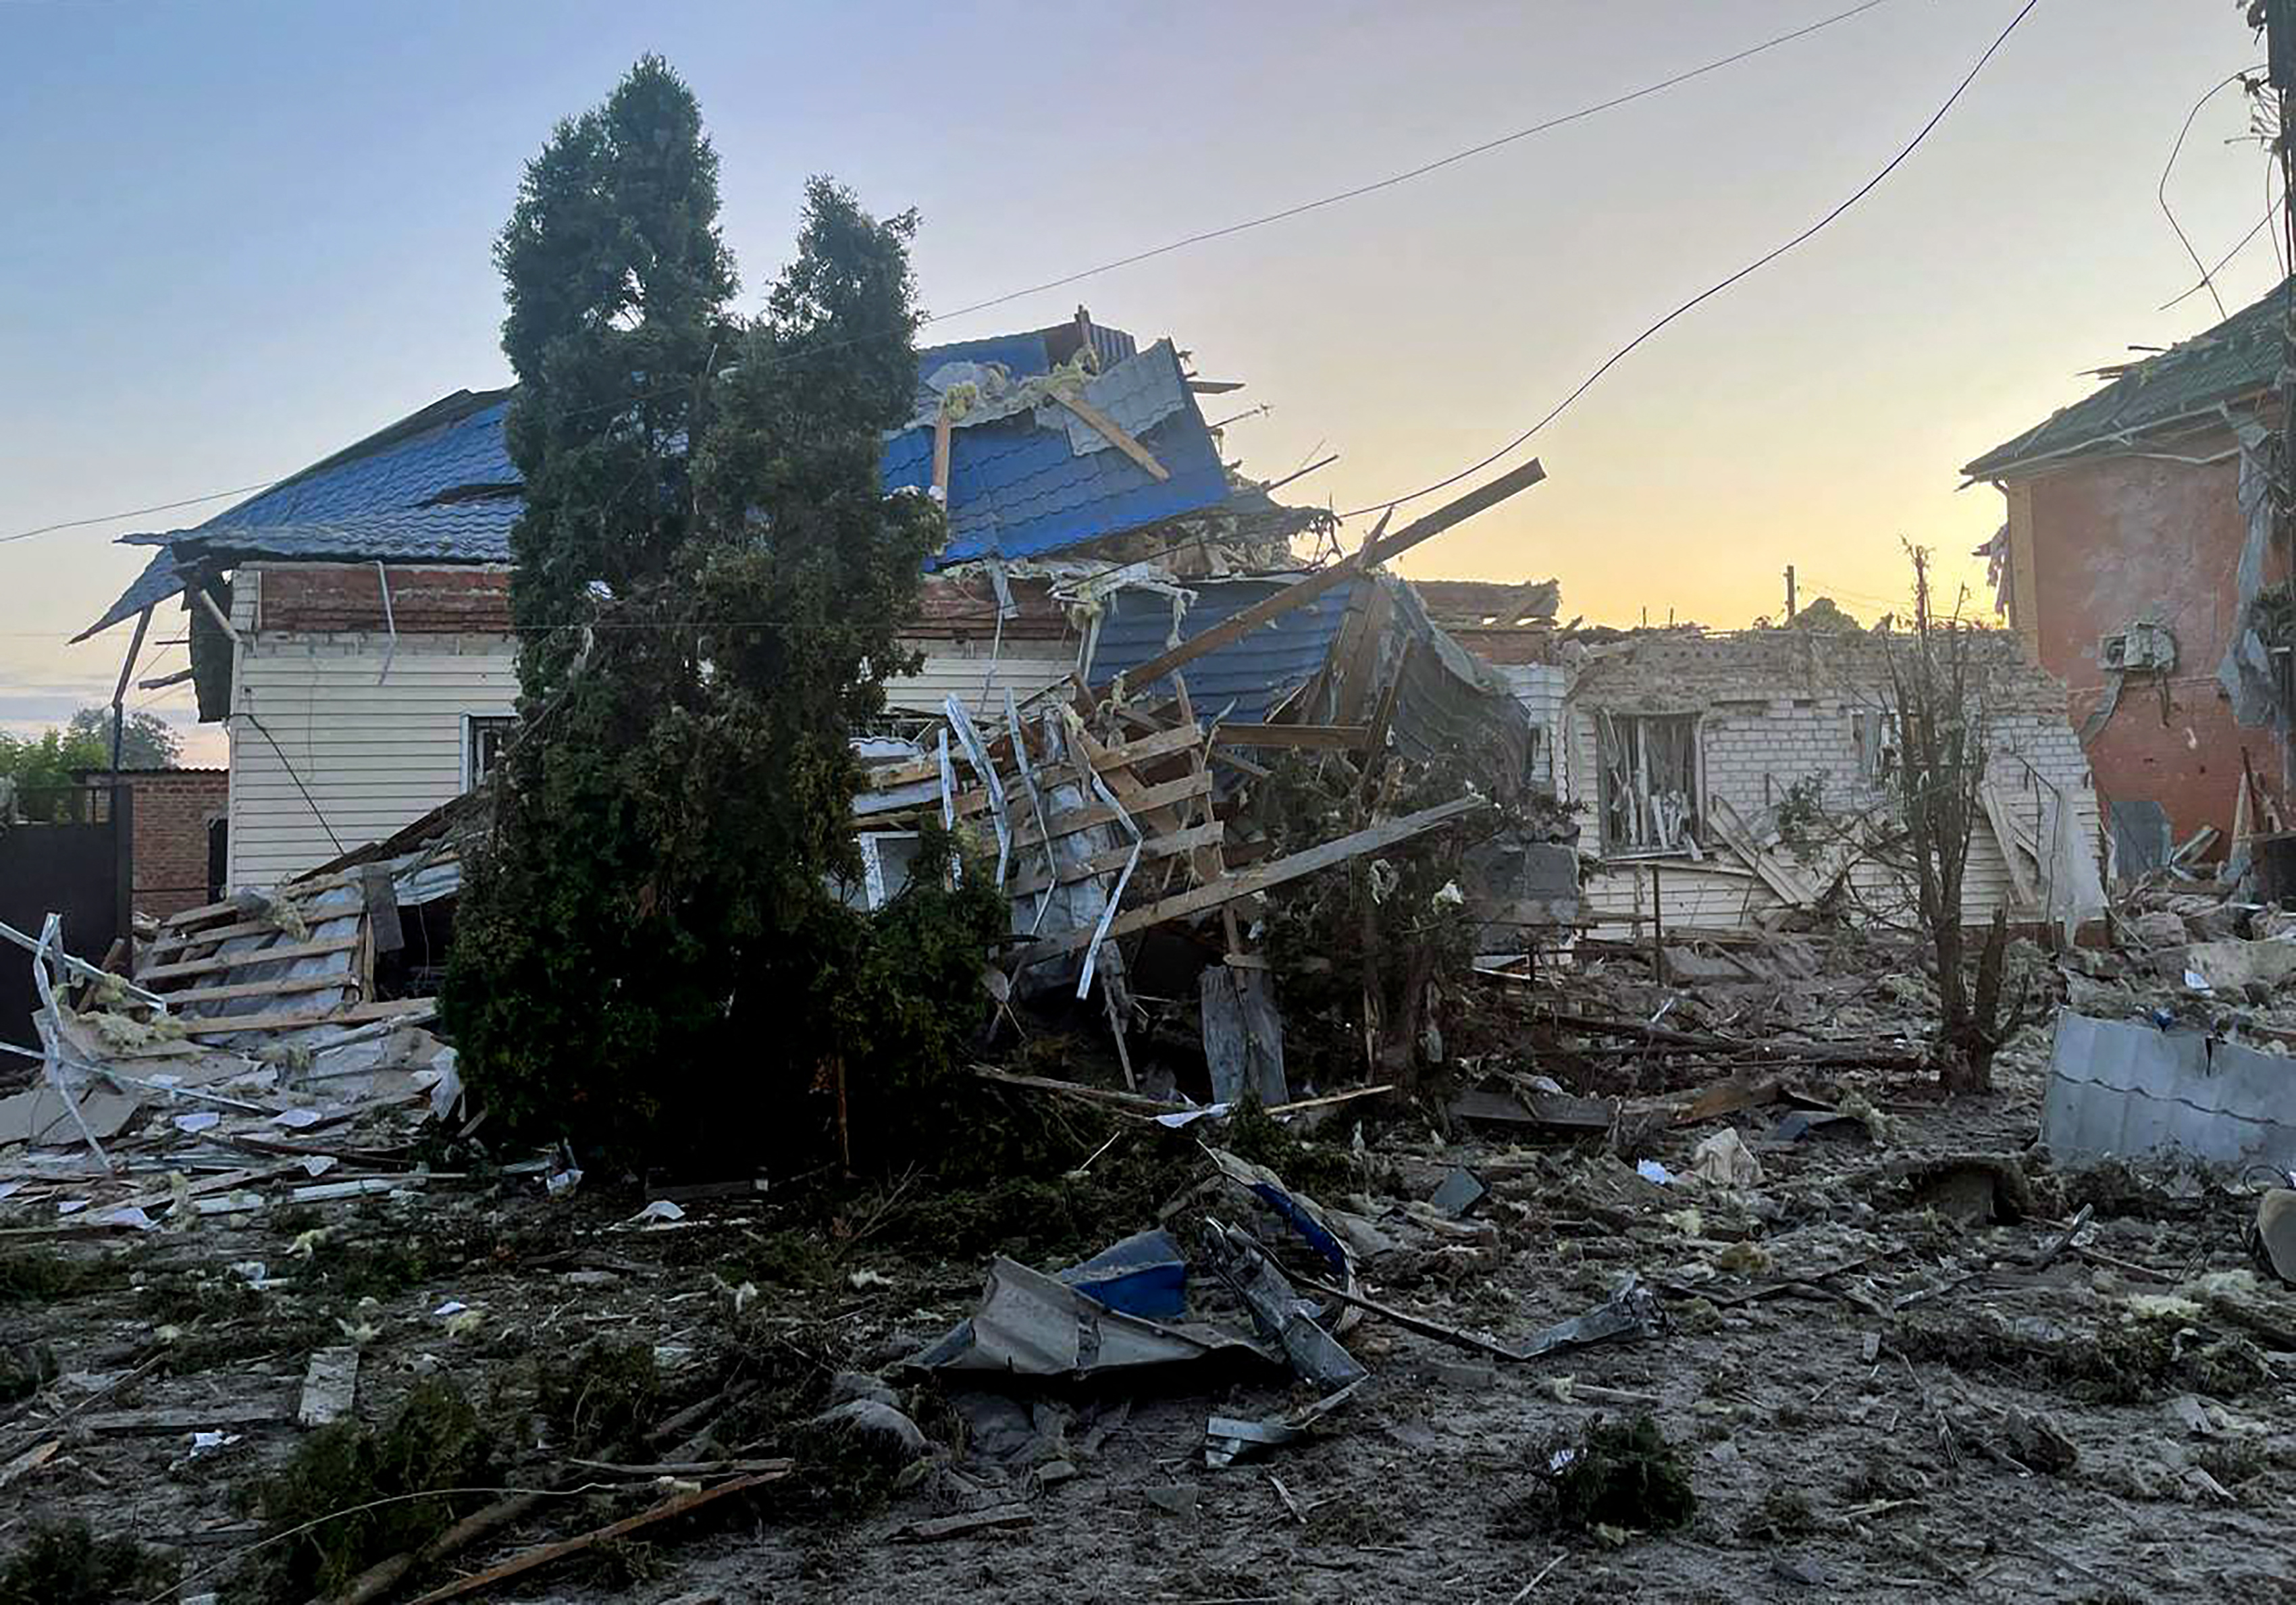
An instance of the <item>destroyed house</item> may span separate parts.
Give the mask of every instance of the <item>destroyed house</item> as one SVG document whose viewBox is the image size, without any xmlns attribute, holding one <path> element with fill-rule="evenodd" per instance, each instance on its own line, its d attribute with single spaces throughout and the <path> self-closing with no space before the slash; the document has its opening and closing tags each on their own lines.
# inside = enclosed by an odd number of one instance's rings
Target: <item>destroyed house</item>
<svg viewBox="0 0 2296 1605">
<path fill-rule="evenodd" d="M 1611 639 L 1567 642 L 1558 662 L 1512 666 L 1517 693 L 1533 721 L 1553 733 L 1553 782 L 1578 819 L 1587 919 L 1596 931 L 1732 932 L 1770 926 L 1824 905 L 1851 917 L 1902 917 L 1911 893 L 1890 844 L 1898 744 L 1886 637 L 1874 632 L 1778 628 L 1717 635 L 1693 629 L 1589 633 Z M 2087 918 L 2102 908 L 2095 866 L 2096 804 L 2060 684 L 2027 662 L 2005 633 L 1974 636 L 1976 701 L 1990 751 L 1982 822 L 1972 837 L 1964 886 L 1964 916 L 1981 921 L 2000 907 L 2020 924 Z"/>
<path fill-rule="evenodd" d="M 2275 449 L 2287 285 L 2167 352 L 2106 370 L 2103 388 L 1966 464 L 1964 474 L 2004 492 L 2006 523 L 1983 553 L 1992 559 L 1997 602 L 2030 658 L 2065 682 L 2109 823 L 2115 873 L 2125 880 L 2163 864 L 2181 844 L 2206 854 L 2211 831 L 2235 838 L 2285 812 L 2291 628 L 2285 553 L 2275 549 L 2267 464 Z"/>
<path fill-rule="evenodd" d="M 516 639 L 509 623 L 510 534 L 523 501 L 502 436 L 511 391 L 451 395 L 193 528 L 125 538 L 156 549 L 144 574 L 80 639 L 175 603 L 187 610 L 201 718 L 226 723 L 231 751 L 226 885 L 266 888 L 390 835 L 480 782 L 514 726 Z M 947 506 L 950 529 L 904 641 L 922 656 L 918 670 L 889 686 L 890 734 L 918 735 L 942 723 L 952 700 L 988 720 L 1076 678 L 1105 683 L 1264 600 L 1298 575 L 1292 539 L 1332 528 L 1328 512 L 1283 505 L 1231 471 L 1195 398 L 1198 385 L 1168 340 L 1142 346 L 1081 313 L 1070 323 L 922 351 L 914 416 L 885 439 L 885 486 L 932 495 Z M 1375 668 L 1403 670 L 1391 729 L 1404 749 L 1457 749 L 1518 779 L 1526 737 L 1505 689 L 1417 611 L 1399 581 L 1352 572 L 1314 601 L 1191 663 L 1186 685 L 1206 721 L 1238 740 L 1312 688 L 1360 734 Z M 1311 688 L 1342 641 L 1357 669 Z M 1135 692 L 1174 690 L 1167 678 Z"/>
</svg>

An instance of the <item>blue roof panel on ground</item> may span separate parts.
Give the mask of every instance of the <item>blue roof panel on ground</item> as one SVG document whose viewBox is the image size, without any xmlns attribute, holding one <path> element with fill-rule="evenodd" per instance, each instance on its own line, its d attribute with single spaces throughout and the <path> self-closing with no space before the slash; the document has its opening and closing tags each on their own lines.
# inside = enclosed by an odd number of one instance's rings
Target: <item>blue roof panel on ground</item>
<svg viewBox="0 0 2296 1605">
<path fill-rule="evenodd" d="M 1275 703 L 1322 667 L 1359 581 L 1341 584 L 1228 645 L 1198 658 L 1181 671 L 1199 719 L 1262 723 Z M 1160 593 L 1128 588 L 1114 594 L 1102 620 L 1088 676 L 1096 686 L 1165 652 L 1170 643 L 1173 599 Z M 1292 577 L 1192 581 L 1197 597 L 1180 622 L 1181 641 L 1191 639 L 1297 581 Z M 1171 694 L 1169 677 L 1146 687 L 1127 685 L 1127 697 Z"/>
</svg>

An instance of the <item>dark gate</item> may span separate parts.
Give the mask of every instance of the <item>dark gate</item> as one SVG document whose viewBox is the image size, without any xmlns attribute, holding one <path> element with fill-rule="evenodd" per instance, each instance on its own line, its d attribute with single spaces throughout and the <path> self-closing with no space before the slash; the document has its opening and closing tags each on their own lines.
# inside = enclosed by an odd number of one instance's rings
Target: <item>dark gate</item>
<svg viewBox="0 0 2296 1605">
<path fill-rule="evenodd" d="M 0 823 L 0 921 L 36 938 L 48 913 L 58 913 L 66 948 L 91 962 L 101 963 L 117 938 L 128 929 L 132 865 L 132 788 L 89 786 L 62 793 L 27 793 L 18 798 L 19 812 L 38 817 L 37 823 Z M 28 951 L 0 939 L 0 1040 L 37 1047 L 39 1042 L 31 1018 L 39 1003 Z M 111 791 L 109 809 L 101 792 Z"/>
</svg>

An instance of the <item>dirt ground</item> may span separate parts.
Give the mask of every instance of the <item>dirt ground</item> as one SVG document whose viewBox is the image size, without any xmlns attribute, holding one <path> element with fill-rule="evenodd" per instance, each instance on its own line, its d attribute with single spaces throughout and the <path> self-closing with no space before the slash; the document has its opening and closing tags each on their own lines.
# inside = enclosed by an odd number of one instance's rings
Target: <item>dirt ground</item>
<svg viewBox="0 0 2296 1605">
<path fill-rule="evenodd" d="M 381 1422 L 424 1379 L 451 1379 L 506 1438 L 498 1486 L 558 1486 L 580 1473 L 542 1390 L 598 1343 L 651 1349 L 660 1371 L 649 1421 L 685 1407 L 705 1458 L 777 1455 L 839 1370 L 884 1372 L 936 1446 L 902 1486 L 770 1488 L 468 1597 L 576 1602 L 965 1598 L 1021 1601 L 1901 1601 L 1928 1593 L 2016 1601 L 2296 1600 L 2296 1437 L 2285 1426 L 2296 1357 L 2296 1298 L 2248 1278 L 2240 1197 L 2175 1177 L 2054 1175 L 2032 1156 L 1997 1175 L 1950 1156 L 2021 1156 L 2035 1137 L 2046 1036 L 2033 1032 L 2002 1060 L 2000 1093 L 1940 1110 L 1900 1080 L 1835 1078 L 1880 1108 L 1879 1127 L 1771 1143 L 1776 1109 L 1735 1116 L 1763 1175 L 1743 1189 L 1694 1180 L 1693 1148 L 1727 1122 L 1662 1125 L 1640 1147 L 1677 1179 L 1654 1185 L 1606 1143 L 1513 1147 L 1393 1126 L 1367 1140 L 1368 1191 L 1327 1201 L 1374 1214 L 1396 1247 L 1361 1266 L 1373 1298 L 1511 1342 L 1599 1302 L 1628 1271 L 1660 1295 L 1669 1331 L 1519 1365 L 1364 1320 L 1345 1339 L 1372 1377 L 1308 1441 L 1222 1470 L 1204 1465 L 1207 1414 L 1260 1417 L 1298 1401 L 1281 1378 L 1174 1376 L 1151 1390 L 1018 1389 L 1003 1401 L 902 1380 L 893 1364 L 971 1311 L 986 1257 L 917 1251 L 937 1201 L 893 1189 L 807 1232 L 778 1196 L 689 1202 L 683 1221 L 632 1224 L 638 1200 L 593 1186 L 549 1200 L 531 1178 L 455 1182 L 325 1207 L 223 1217 L 119 1247 L 45 1238 L 21 1212 L 0 1256 L 0 1356 L 33 1390 L 0 1412 L 0 1557 L 58 1517 L 158 1547 L 181 1569 L 180 1593 L 119 1597 L 266 1598 L 244 1566 L 263 1532 L 246 1493 L 311 1437 L 292 1414 L 311 1351 L 358 1345 L 357 1417 Z M 1669 1534 L 1580 1533 L 1546 1527 L 1534 1495 L 1556 1446 L 1645 1409 L 1685 1458 L 1698 1504 L 1689 1527 Z M 503 1535 L 408 1580 L 398 1599 L 661 1499 L 652 1477 L 599 1471 Z M 1411 1208 L 1460 1160 L 1491 1187 L 1463 1224 Z M 901 1535 L 920 1520 L 1017 1504 L 1016 1525 L 922 1543 Z M 195 1451 L 192 1432 L 209 1419 L 234 1441 Z M 2089 1224 L 2070 1244 L 2062 1227 L 2086 1203 Z"/>
</svg>

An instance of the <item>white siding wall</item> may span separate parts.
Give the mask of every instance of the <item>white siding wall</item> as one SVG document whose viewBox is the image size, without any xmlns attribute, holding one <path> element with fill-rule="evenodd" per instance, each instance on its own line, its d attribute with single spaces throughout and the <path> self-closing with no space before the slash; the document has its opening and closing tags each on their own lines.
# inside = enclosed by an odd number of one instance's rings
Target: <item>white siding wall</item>
<svg viewBox="0 0 2296 1605">
<path fill-rule="evenodd" d="M 348 850 L 386 837 L 463 790 L 463 716 L 506 716 L 515 709 L 514 643 L 507 635 L 400 636 L 394 653 L 386 636 L 376 633 L 256 634 L 254 627 L 261 569 L 242 568 L 234 589 L 233 615 L 242 637 L 234 659 L 227 882 L 234 888 L 266 888 Z"/>
<path fill-rule="evenodd" d="M 385 838 L 463 790 L 463 717 L 511 715 L 517 694 L 514 639 L 505 635 L 402 636 L 383 676 L 388 638 L 377 633 L 264 635 L 254 632 L 261 569 L 242 569 L 234 600 L 234 626 L 243 635 L 235 662 L 232 744 L 228 883 L 234 888 L 266 888 L 357 847 Z M 951 692 L 962 696 L 979 717 L 1002 720 L 1005 687 L 1021 701 L 1064 678 L 1073 667 L 1073 652 L 1056 658 L 928 656 L 920 675 L 890 686 L 890 705 L 900 710 L 936 715 Z"/>
<path fill-rule="evenodd" d="M 1542 759 L 1538 767 L 1540 775 L 1561 798 L 1570 795 L 1570 741 L 1567 735 L 1565 702 L 1570 682 L 1570 670 L 1558 664 L 1511 664 L 1492 666 L 1507 683 L 1534 725 L 1541 730 Z"/>
<path fill-rule="evenodd" d="M 888 709 L 912 714 L 938 715 L 950 694 L 959 695 L 975 718 L 1003 721 L 1006 689 L 1018 703 L 1064 679 L 1076 668 L 1075 651 L 1072 643 L 1057 657 L 1024 657 L 1013 655 L 1010 648 L 993 660 L 984 650 L 980 654 L 928 653 L 917 675 L 888 684 Z"/>
</svg>

